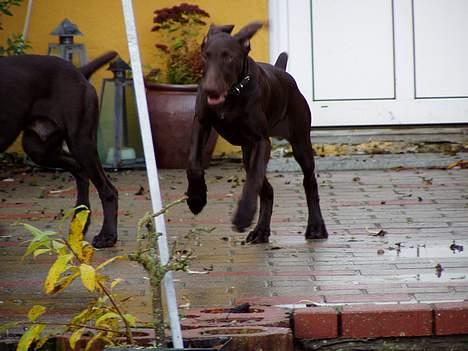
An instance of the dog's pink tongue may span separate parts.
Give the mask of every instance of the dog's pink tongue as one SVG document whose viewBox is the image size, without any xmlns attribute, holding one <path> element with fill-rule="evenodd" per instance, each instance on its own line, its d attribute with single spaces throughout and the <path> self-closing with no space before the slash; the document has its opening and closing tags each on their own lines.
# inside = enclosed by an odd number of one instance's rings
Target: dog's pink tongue
<svg viewBox="0 0 468 351">
<path fill-rule="evenodd" d="M 221 95 L 217 97 L 212 97 L 208 96 L 207 99 L 208 104 L 211 105 L 218 105 L 224 103 L 225 99 L 225 95 Z"/>
</svg>

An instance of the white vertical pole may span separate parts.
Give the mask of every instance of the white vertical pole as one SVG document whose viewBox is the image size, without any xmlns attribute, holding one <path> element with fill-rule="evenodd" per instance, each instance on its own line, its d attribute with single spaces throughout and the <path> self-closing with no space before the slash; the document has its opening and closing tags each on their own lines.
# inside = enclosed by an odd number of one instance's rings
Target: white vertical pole
<svg viewBox="0 0 468 351">
<path fill-rule="evenodd" d="M 143 145 L 153 210 L 154 214 L 162 209 L 162 204 L 156 160 L 154 151 L 143 78 L 143 75 L 134 16 L 132 0 L 122 0 L 123 11 L 127 35 L 136 100 L 141 134 Z M 163 284 L 165 292 L 173 344 L 174 348 L 183 348 L 183 343 L 182 338 L 175 290 L 172 276 L 172 272 L 167 272 L 163 280 Z M 158 245 L 161 264 L 166 264 L 169 260 L 169 253 L 164 215 L 160 215 L 155 218 L 155 223 L 158 233 L 162 234 L 158 237 Z"/>
<path fill-rule="evenodd" d="M 32 10 L 32 6 L 33 0 L 28 0 L 28 2 L 25 20 L 24 24 L 23 31 L 22 35 L 24 40 L 27 40 L 27 37 L 29 29 L 31 14 Z"/>
</svg>

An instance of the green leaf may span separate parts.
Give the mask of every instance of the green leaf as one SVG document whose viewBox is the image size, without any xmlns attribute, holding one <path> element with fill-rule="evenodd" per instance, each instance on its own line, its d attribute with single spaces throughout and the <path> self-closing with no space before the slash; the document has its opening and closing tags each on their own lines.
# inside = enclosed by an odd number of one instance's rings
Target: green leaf
<svg viewBox="0 0 468 351">
<path fill-rule="evenodd" d="M 124 259 L 127 257 L 123 256 L 115 256 L 111 258 L 102 263 L 96 267 L 96 270 L 100 270 L 101 269 L 107 265 L 115 261 L 116 260 L 120 259 Z"/>
<path fill-rule="evenodd" d="M 28 351 L 30 346 L 35 340 L 39 339 L 39 336 L 45 327 L 46 326 L 41 324 L 38 324 L 34 325 L 22 335 L 19 342 L 17 347 L 17 351 Z"/>
<path fill-rule="evenodd" d="M 67 219 L 71 217 L 79 207 L 75 208 L 73 208 L 68 210 L 63 214 L 62 221 L 63 222 Z"/>
<path fill-rule="evenodd" d="M 26 223 L 21 224 L 32 234 L 33 238 L 30 242 L 29 246 L 27 248 L 23 258 L 30 255 L 38 249 L 41 248 L 50 248 L 53 241 L 53 237 L 57 235 L 57 233 L 52 231 L 43 231 L 33 226 Z"/>
<path fill-rule="evenodd" d="M 54 292 L 55 286 L 61 275 L 63 273 L 68 269 L 68 263 L 72 260 L 73 256 L 72 254 L 68 254 L 64 255 L 58 257 L 57 259 L 51 267 L 49 271 L 46 279 L 44 283 L 44 290 L 46 294 L 50 294 Z"/>
<path fill-rule="evenodd" d="M 46 248 L 48 247 L 49 240 L 45 239 L 46 240 L 38 241 L 34 241 L 36 240 L 31 241 L 24 254 L 22 258 L 24 259 L 26 257 L 30 255 L 36 251 L 37 250 L 43 247 Z"/>
<path fill-rule="evenodd" d="M 73 332 L 69 339 L 70 347 L 74 350 L 76 346 L 76 343 L 81 339 L 83 332 L 87 329 L 84 327 Z"/>
<path fill-rule="evenodd" d="M 59 226 L 60 230 L 59 230 L 61 233 L 66 220 L 73 216 L 78 209 L 88 209 L 86 206 L 82 205 L 79 206 L 68 210 L 64 213 L 62 218 L 61 218 Z"/>
<path fill-rule="evenodd" d="M 117 278 L 113 280 L 111 284 L 111 289 L 115 288 L 117 285 L 124 281 L 125 280 L 121 278 Z"/>
<path fill-rule="evenodd" d="M 96 273 L 95 269 L 91 266 L 83 263 L 80 266 L 81 279 L 83 283 L 83 284 L 89 291 L 93 292 L 95 289 L 97 280 L 96 279 Z"/>
<path fill-rule="evenodd" d="M 43 231 L 29 224 L 25 223 L 21 223 L 30 233 L 31 234 L 35 237 L 37 237 L 43 235 Z"/>
<path fill-rule="evenodd" d="M 39 316 L 40 317 L 46 310 L 47 309 L 43 306 L 39 305 L 35 305 L 29 310 L 28 314 L 28 318 L 31 322 L 35 322 Z"/>
<path fill-rule="evenodd" d="M 42 348 L 45 344 L 52 336 L 50 335 L 46 335 L 36 340 L 35 345 L 35 350 L 42 350 Z"/>
<path fill-rule="evenodd" d="M 97 310 L 96 310 L 91 307 L 89 307 L 82 311 L 76 315 L 71 319 L 72 324 L 84 324 L 91 320 L 95 318 L 93 317 L 97 314 Z"/>
<path fill-rule="evenodd" d="M 96 327 L 100 327 L 101 326 L 107 321 L 110 319 L 120 319 L 120 315 L 114 312 L 108 312 L 101 316 L 96 320 Z"/>
<path fill-rule="evenodd" d="M 125 314 L 123 315 L 128 324 L 132 327 L 135 327 L 137 322 L 137 321 L 136 317 L 131 314 Z"/>
<path fill-rule="evenodd" d="M 92 350 L 92 347 L 95 342 L 100 339 L 105 341 L 106 344 L 113 344 L 111 340 L 110 340 L 104 336 L 106 334 L 103 332 L 101 332 L 97 334 L 90 339 L 87 344 L 85 350 L 86 351 Z"/>
<path fill-rule="evenodd" d="M 87 210 L 81 210 L 76 213 L 70 224 L 69 234 L 68 239 L 69 244 L 73 251 L 77 256 L 81 258 L 82 254 L 82 242 L 84 237 L 84 233 L 83 233 L 87 223 L 90 211 L 86 209 Z"/>
<path fill-rule="evenodd" d="M 94 255 L 94 248 L 92 245 L 85 241 L 82 241 L 82 251 L 81 260 L 85 263 L 90 264 Z"/>
<path fill-rule="evenodd" d="M 48 248 L 43 248 L 45 249 L 38 249 L 34 250 L 33 256 L 36 257 L 40 255 L 45 253 L 52 252 L 52 249 Z"/>
<path fill-rule="evenodd" d="M 57 240 L 53 240 L 52 242 L 52 246 L 54 250 L 58 251 L 66 246 L 63 242 Z"/>
<path fill-rule="evenodd" d="M 62 278 L 56 283 L 53 289 L 50 294 L 56 294 L 60 292 L 70 285 L 76 278 L 80 276 L 80 272 L 79 271 L 72 274 Z"/>
</svg>

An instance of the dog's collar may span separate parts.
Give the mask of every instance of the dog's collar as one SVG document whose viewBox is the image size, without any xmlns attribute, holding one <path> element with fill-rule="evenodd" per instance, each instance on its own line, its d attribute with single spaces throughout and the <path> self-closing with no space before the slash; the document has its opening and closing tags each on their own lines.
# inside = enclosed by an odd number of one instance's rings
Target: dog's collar
<svg viewBox="0 0 468 351">
<path fill-rule="evenodd" d="M 233 95 L 237 96 L 241 94 L 242 90 L 247 86 L 251 78 L 249 74 L 247 74 L 241 81 L 237 83 L 232 86 L 228 93 L 229 95 Z"/>
</svg>

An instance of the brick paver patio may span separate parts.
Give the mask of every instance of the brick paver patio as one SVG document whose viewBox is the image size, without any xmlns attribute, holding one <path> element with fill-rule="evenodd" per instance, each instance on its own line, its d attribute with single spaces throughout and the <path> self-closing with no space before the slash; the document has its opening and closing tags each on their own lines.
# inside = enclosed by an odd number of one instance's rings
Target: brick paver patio
<svg viewBox="0 0 468 351">
<path fill-rule="evenodd" d="M 320 172 L 319 179 L 322 210 L 330 235 L 329 240 L 306 242 L 302 234 L 305 227 L 306 211 L 301 174 L 296 172 L 270 173 L 269 178 L 275 190 L 275 203 L 270 244 L 246 245 L 243 241 L 247 233 L 233 233 L 230 222 L 241 188 L 244 175 L 238 164 L 220 163 L 207 170 L 209 202 L 200 216 L 193 216 L 184 203 L 171 210 L 167 216 L 169 237 L 183 249 L 192 250 L 195 257 L 190 269 L 196 273 L 175 273 L 178 304 L 193 307 L 231 306 L 244 302 L 255 304 L 294 304 L 298 307 L 313 303 L 326 305 L 372 303 L 411 303 L 456 302 L 468 299 L 468 257 L 464 247 L 468 248 L 468 170 L 411 169 Z M 31 305 L 38 302 L 47 305 L 55 318 L 61 319 L 86 305 L 87 295 L 78 285 L 69 292 L 52 298 L 43 295 L 40 285 L 52 260 L 48 257 L 20 260 L 25 248 L 21 244 L 29 237 L 23 228 L 9 226 L 16 221 L 26 222 L 42 228 L 51 227 L 56 217 L 74 204 L 74 182 L 67 173 L 37 171 L 33 174 L 22 170 L 3 168 L 0 173 L 0 295 L 0 322 L 22 317 Z M 145 171 L 123 171 L 109 174 L 120 191 L 120 240 L 115 248 L 98 251 L 97 260 L 103 260 L 117 254 L 125 254 L 134 249 L 134 236 L 137 219 L 150 209 L 147 179 Z M 111 273 L 126 280 L 122 292 L 135 296 L 131 301 L 132 311 L 144 320 L 150 320 L 148 281 L 140 268 L 129 262 L 119 262 L 110 269 Z M 186 187 L 185 172 L 181 170 L 162 170 L 161 185 L 165 201 L 172 201 L 183 195 Z M 102 215 L 97 196 L 93 190 L 92 201 L 95 216 L 89 232 L 93 236 L 101 226 Z M 141 186 L 144 194 L 138 195 Z"/>
</svg>

